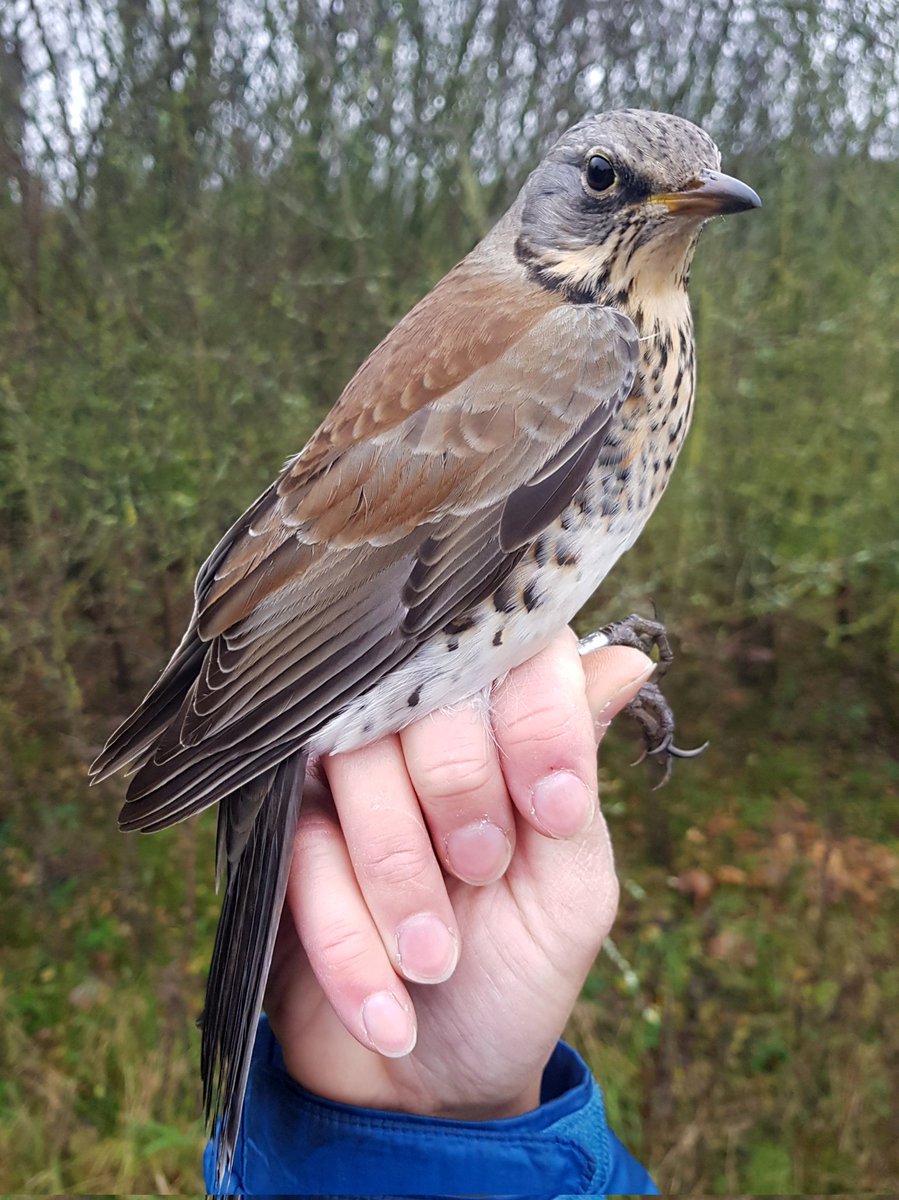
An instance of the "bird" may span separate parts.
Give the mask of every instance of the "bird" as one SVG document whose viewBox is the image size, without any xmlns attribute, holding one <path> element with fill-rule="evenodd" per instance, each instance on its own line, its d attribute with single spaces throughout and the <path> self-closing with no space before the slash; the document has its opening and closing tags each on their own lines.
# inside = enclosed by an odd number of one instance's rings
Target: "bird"
<svg viewBox="0 0 899 1200">
<path fill-rule="evenodd" d="M 304 447 L 221 539 L 196 576 L 194 611 L 180 645 L 141 705 L 114 733 L 90 769 L 95 783 L 124 768 L 131 774 L 119 820 L 121 830 L 154 833 L 218 804 L 216 874 L 225 886 L 202 1018 L 201 1068 L 207 1124 L 217 1135 L 217 1175 L 224 1180 L 233 1158 L 255 1035 L 282 904 L 308 757 L 357 749 L 485 688 L 546 645 L 576 614 L 639 534 L 662 496 L 690 425 L 695 385 L 694 339 L 687 285 L 697 239 L 706 219 L 759 207 L 757 193 L 721 171 L 721 156 L 709 134 L 680 116 L 623 108 L 585 117 L 557 139 L 493 229 L 415 305 L 367 357 Z"/>
</svg>

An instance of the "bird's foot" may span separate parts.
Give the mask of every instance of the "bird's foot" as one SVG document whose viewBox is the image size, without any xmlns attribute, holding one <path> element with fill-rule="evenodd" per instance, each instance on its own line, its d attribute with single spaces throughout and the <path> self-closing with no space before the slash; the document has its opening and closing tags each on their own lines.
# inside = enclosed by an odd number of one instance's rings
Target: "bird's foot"
<svg viewBox="0 0 899 1200">
<path fill-rule="evenodd" d="M 662 767 L 662 776 L 654 790 L 660 788 L 670 780 L 674 759 L 688 759 L 698 757 L 708 748 L 708 742 L 689 750 L 682 749 L 674 743 L 674 720 L 672 711 L 665 697 L 656 683 L 650 682 L 642 687 L 635 698 L 624 710 L 637 721 L 641 728 L 644 741 L 644 750 L 633 765 L 639 765 L 648 757 L 656 759 Z"/>
<path fill-rule="evenodd" d="M 658 620 L 646 618 L 638 614 L 632 614 L 618 622 L 612 623 L 602 628 L 601 633 L 607 640 L 607 645 L 621 645 L 637 649 L 651 657 L 657 650 L 657 664 L 655 678 L 657 682 L 662 679 L 667 672 L 674 657 L 664 624 Z"/>
<path fill-rule="evenodd" d="M 706 750 L 708 742 L 694 749 L 684 751 L 674 743 L 674 717 L 670 707 L 657 682 L 666 674 L 674 657 L 665 627 L 661 622 L 633 614 L 623 620 L 604 627 L 599 634 L 607 645 L 623 645 L 637 649 L 650 656 L 656 651 L 658 656 L 655 680 L 644 685 L 635 698 L 625 709 L 640 725 L 644 741 L 644 750 L 634 765 L 638 765 L 648 757 L 656 759 L 662 767 L 663 774 L 656 788 L 662 787 L 671 777 L 674 759 L 696 758 Z"/>
</svg>

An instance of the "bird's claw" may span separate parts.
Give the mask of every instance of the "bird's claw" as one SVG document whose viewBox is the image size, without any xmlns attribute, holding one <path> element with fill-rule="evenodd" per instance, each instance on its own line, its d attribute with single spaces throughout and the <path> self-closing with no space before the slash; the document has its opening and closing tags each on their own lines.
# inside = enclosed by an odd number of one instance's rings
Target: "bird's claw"
<svg viewBox="0 0 899 1200">
<path fill-rule="evenodd" d="M 690 759 L 698 757 L 705 752 L 710 743 L 707 741 L 701 745 L 690 750 L 686 750 L 676 746 L 669 734 L 660 745 L 653 750 L 646 750 L 640 761 L 647 756 L 658 758 L 663 768 L 662 777 L 652 790 L 658 790 L 670 780 L 673 769 L 673 763 L 675 759 Z"/>
<path fill-rule="evenodd" d="M 658 650 L 658 662 L 654 681 L 644 685 L 625 710 L 636 719 L 643 733 L 644 750 L 632 765 L 638 766 L 648 758 L 654 758 L 662 765 L 663 773 L 654 790 L 664 786 L 671 777 L 674 760 L 696 758 L 708 748 L 708 742 L 694 749 L 682 749 L 674 743 L 674 717 L 671 709 L 657 682 L 665 673 L 673 660 L 673 655 L 664 624 L 633 614 L 624 620 L 608 625 L 601 631 L 609 645 L 627 645 L 648 654 Z"/>
<path fill-rule="evenodd" d="M 683 749 L 671 744 L 666 748 L 667 754 L 671 757 L 681 759 L 691 759 L 699 757 L 708 749 L 710 742 L 707 740 L 700 746 L 687 750 Z"/>
<path fill-rule="evenodd" d="M 707 741 L 698 747 L 688 750 L 677 747 L 674 743 L 672 735 L 668 734 L 656 747 L 645 749 L 638 762 L 642 762 L 647 756 L 657 756 L 663 754 L 674 758 L 687 759 L 698 757 L 707 749 L 710 743 Z"/>
<path fill-rule="evenodd" d="M 684 750 L 674 745 L 671 734 L 668 734 L 657 746 L 646 745 L 640 755 L 630 765 L 634 767 L 641 765 L 649 757 L 655 757 L 663 755 L 684 759 L 697 757 L 707 749 L 709 742 L 705 742 L 702 746 L 689 750 Z"/>
</svg>

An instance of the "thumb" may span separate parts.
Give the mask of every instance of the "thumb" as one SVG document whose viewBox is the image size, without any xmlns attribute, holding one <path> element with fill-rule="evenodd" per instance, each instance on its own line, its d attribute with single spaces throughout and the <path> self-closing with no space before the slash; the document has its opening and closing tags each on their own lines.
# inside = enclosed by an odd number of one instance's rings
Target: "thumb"
<svg viewBox="0 0 899 1200">
<path fill-rule="evenodd" d="M 656 664 L 645 654 L 630 647 L 614 646 L 597 649 L 583 656 L 581 661 L 585 676 L 588 705 L 593 718 L 597 744 L 601 741 L 613 719 L 637 694 L 653 673 Z"/>
</svg>

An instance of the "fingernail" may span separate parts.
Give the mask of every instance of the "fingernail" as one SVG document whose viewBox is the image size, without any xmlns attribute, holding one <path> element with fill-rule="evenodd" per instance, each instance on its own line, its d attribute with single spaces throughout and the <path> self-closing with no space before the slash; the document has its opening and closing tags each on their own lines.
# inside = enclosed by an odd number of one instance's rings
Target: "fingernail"
<svg viewBox="0 0 899 1200">
<path fill-rule="evenodd" d="M 405 920 L 397 929 L 397 953 L 399 965 L 405 978 L 411 981 L 423 983 L 441 983 L 453 973 L 458 955 L 458 943 L 445 923 L 433 914 L 419 914 Z"/>
<path fill-rule="evenodd" d="M 391 992 L 381 991 L 369 995 L 362 1003 L 362 1017 L 364 1029 L 372 1046 L 377 1052 L 386 1057 L 396 1058 L 404 1056 L 411 1052 L 416 1042 L 417 1031 L 411 1014 Z"/>
<path fill-rule="evenodd" d="M 512 857 L 512 845 L 504 831 L 494 823 L 485 819 L 453 831 L 445 838 L 445 846 L 447 862 L 454 875 L 468 884 L 482 885 L 494 882 L 503 875 Z"/>
<path fill-rule="evenodd" d="M 592 822 L 595 812 L 594 797 L 581 779 L 571 771 L 557 771 L 541 780 L 534 787 L 531 798 L 531 810 L 537 821 L 548 834 L 559 838 L 571 837 L 586 830 Z"/>
<path fill-rule="evenodd" d="M 656 669 L 656 663 L 650 662 L 642 669 L 640 673 L 627 682 L 616 689 L 601 708 L 594 722 L 594 731 L 599 743 L 615 716 L 634 698 Z"/>
<path fill-rule="evenodd" d="M 628 693 L 636 694 L 643 685 L 655 671 L 657 665 L 655 662 L 649 661 L 637 675 L 617 689 L 613 694 L 611 699 L 614 700 Z"/>
</svg>

